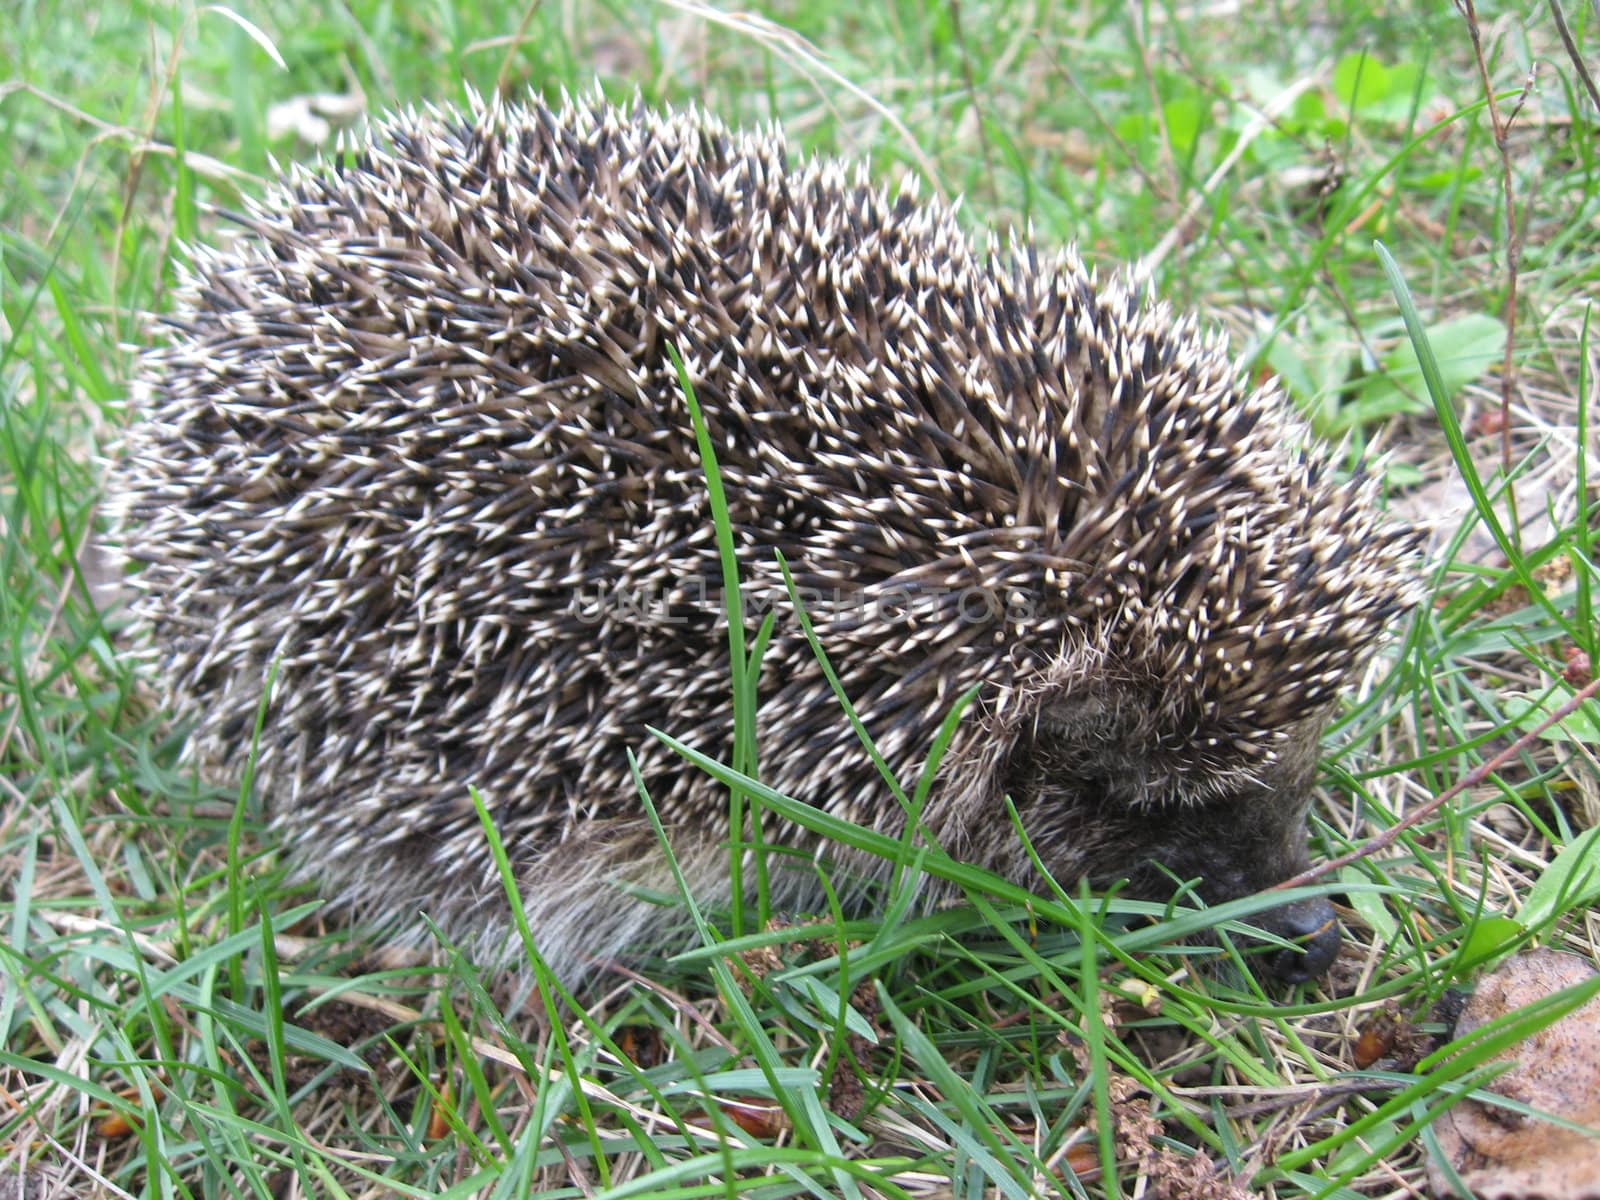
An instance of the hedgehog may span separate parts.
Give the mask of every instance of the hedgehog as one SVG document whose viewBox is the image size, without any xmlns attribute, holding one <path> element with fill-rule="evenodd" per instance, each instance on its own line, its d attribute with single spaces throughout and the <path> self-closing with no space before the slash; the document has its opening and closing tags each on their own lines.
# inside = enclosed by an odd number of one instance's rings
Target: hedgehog
<svg viewBox="0 0 1600 1200">
<path fill-rule="evenodd" d="M 892 776 L 915 781 L 951 708 L 970 692 L 914 831 L 957 858 L 1029 887 L 1080 882 L 1159 900 L 1190 880 L 1209 904 L 1267 889 L 1308 865 L 1307 815 L 1320 739 L 1344 686 L 1397 616 L 1418 602 L 1415 531 L 1379 511 L 1374 471 L 1340 481 L 1279 390 L 1249 385 L 1225 343 L 1115 274 L 1102 280 L 1071 249 L 1045 253 L 1025 239 L 970 241 L 949 205 L 874 186 L 860 168 L 794 155 L 777 129 L 737 132 L 696 108 L 667 112 L 592 96 L 552 104 L 495 99 L 391 114 L 249 204 L 224 248 L 192 248 L 165 339 L 141 357 L 108 491 L 112 537 L 131 578 L 130 621 L 204 770 L 237 775 L 252 756 L 259 795 L 295 870 L 358 920 L 387 922 L 399 940 L 437 928 L 472 955 L 501 962 L 521 943 L 473 798 L 480 795 L 508 855 L 538 948 L 558 977 L 576 984 L 607 963 L 685 943 L 667 860 L 638 793 L 643 783 L 692 894 L 714 905 L 731 899 L 728 791 L 648 732 L 662 729 L 727 763 L 734 736 L 722 563 L 684 382 L 704 410 L 746 595 L 770 601 L 775 617 L 756 687 L 760 779 L 789 798 L 897 838 L 909 819 L 841 708 L 790 600 L 781 555 L 840 684 Z M 852 904 L 870 904 L 890 866 L 765 813 L 772 904 L 792 913 L 824 908 L 823 869 Z M 1268 967 L 1292 981 L 1323 973 L 1340 946 L 1333 908 L 1321 899 L 1267 910 Z"/>
</svg>

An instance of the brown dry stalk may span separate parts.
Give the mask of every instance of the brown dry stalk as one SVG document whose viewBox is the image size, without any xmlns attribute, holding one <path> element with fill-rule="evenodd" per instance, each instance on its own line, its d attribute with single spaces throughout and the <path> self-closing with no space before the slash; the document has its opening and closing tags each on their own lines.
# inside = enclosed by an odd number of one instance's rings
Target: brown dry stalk
<svg viewBox="0 0 1600 1200">
<path fill-rule="evenodd" d="M 1600 692 L 1600 678 L 1596 678 L 1532 730 L 1525 733 L 1508 747 L 1471 771 L 1455 784 L 1407 815 L 1393 826 L 1369 839 L 1355 850 L 1317 865 L 1269 889 L 1280 890 L 1303 886 L 1356 861 L 1370 857 L 1393 844 L 1402 833 L 1417 826 L 1458 795 L 1478 784 L 1535 741 L 1547 730 L 1576 711 L 1583 702 Z"/>
<path fill-rule="evenodd" d="M 1475 60 L 1491 120 L 1495 145 L 1501 162 L 1506 218 L 1506 258 L 1507 280 L 1504 313 L 1506 337 L 1501 374 L 1501 431 L 1502 473 L 1509 478 L 1512 470 L 1510 406 L 1516 388 L 1514 355 L 1519 273 L 1523 233 L 1518 223 L 1509 140 L 1510 129 L 1532 89 L 1534 77 L 1532 68 L 1509 115 L 1502 115 L 1488 70 L 1474 0 L 1455 0 L 1466 21 L 1473 46 Z M 1509 487 L 1506 491 L 1512 536 L 1516 538 L 1520 523 L 1517 518 L 1515 497 Z"/>
</svg>

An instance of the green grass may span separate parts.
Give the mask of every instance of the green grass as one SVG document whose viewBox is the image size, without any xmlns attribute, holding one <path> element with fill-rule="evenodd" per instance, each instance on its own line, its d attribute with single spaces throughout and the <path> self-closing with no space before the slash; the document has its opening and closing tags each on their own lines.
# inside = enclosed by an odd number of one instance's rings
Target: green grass
<svg viewBox="0 0 1600 1200">
<path fill-rule="evenodd" d="M 1486 1054 L 1355 1067 L 1354 1032 L 1384 1002 L 1428 1028 L 1436 1001 L 1529 936 L 1594 955 L 1593 825 L 1600 816 L 1594 702 L 1336 880 L 1352 945 L 1329 981 L 1291 993 L 1257 987 L 1245 969 L 1190 969 L 1207 950 L 1175 939 L 1216 917 L 1247 918 L 1251 901 L 1204 916 L 1070 894 L 1030 898 L 967 873 L 975 904 L 926 914 L 893 902 L 873 918 L 775 930 L 746 913 L 740 937 L 542 1021 L 504 1011 L 505 987 L 443 951 L 433 963 L 395 962 L 319 922 L 313 897 L 287 889 L 249 803 L 193 779 L 161 710 L 161 680 L 129 658 L 103 619 L 109 580 L 93 546 L 99 467 L 121 424 L 131 353 L 165 305 L 180 241 L 206 240 L 279 161 L 312 156 L 315 147 L 274 121 L 295 98 L 359 94 L 370 109 L 479 91 L 603 88 L 657 103 L 700 101 L 734 124 L 779 120 L 797 144 L 954 197 L 973 232 L 1025 227 L 1044 245 L 1074 241 L 1102 270 L 1139 262 L 1163 296 L 1227 328 L 1253 370 L 1276 372 L 1317 429 L 1359 454 L 1382 449 L 1394 507 L 1438 522 L 1435 596 L 1361 682 L 1330 738 L 1315 848 L 1341 855 L 1459 783 L 1585 683 L 1571 656 L 1595 658 L 1592 446 L 1600 177 L 1595 120 L 1544 5 L 1480 13 L 1489 75 L 1510 136 L 1497 148 L 1465 19 L 1452 6 L 1286 1 L 1267 7 L 921 3 L 792 5 L 757 21 L 683 4 L 279 4 L 247 8 L 30 3 L 10 6 L 0 98 L 0 519 L 0 1178 L 30 1164 L 83 1195 L 243 1196 L 312 1195 L 1130 1195 L 1202 1154 L 1224 1176 L 1280 1197 L 1381 1194 L 1420 1180 L 1432 1111 L 1484 1077 Z M 1569 1 L 1566 14 L 1591 61 L 1600 42 L 1594 9 Z M 1509 309 L 1507 181 L 1520 259 Z M 1514 374 L 1502 446 L 1500 381 L 1508 337 Z M 741 1129 L 734 1099 L 782 1114 Z M 744 795 L 771 811 L 785 802 L 749 781 Z M 1538 90 L 1518 99 L 1532 61 Z"/>
</svg>

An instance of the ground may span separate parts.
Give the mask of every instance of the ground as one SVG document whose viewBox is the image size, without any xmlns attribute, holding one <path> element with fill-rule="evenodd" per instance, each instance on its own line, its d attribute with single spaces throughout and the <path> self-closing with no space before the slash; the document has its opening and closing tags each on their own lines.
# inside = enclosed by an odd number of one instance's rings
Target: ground
<svg viewBox="0 0 1600 1200">
<path fill-rule="evenodd" d="M 336 8 L 290 0 L 273 6 L 17 6 L 0 57 L 0 127 L 9 150 L 0 199 L 0 1060 L 0 1197 L 24 1172 L 63 1195 L 1038 1195 L 1413 1195 L 1437 1146 L 1426 1126 L 1462 1090 L 1480 1083 L 1483 1049 L 1427 1060 L 1480 972 L 1532 938 L 1596 960 L 1595 887 L 1579 869 L 1600 809 L 1593 676 L 1593 298 L 1600 289 L 1600 100 L 1578 66 L 1600 46 L 1600 13 L 1573 0 L 1513 9 L 1287 0 L 1269 7 L 923 3 L 780 5 L 761 17 L 681 3 L 411 5 L 360 0 Z M 1313 836 L 1321 860 L 1366 851 L 1316 883 L 1336 899 L 1349 943 L 1329 978 L 1291 991 L 1262 984 L 1179 936 L 1211 918 L 1134 919 L 1132 906 L 986 894 L 951 910 L 771 930 L 568 1005 L 509 1007 L 514 988 L 440 951 L 431 967 L 366 947 L 285 883 L 250 799 L 193 778 L 154 677 L 129 656 L 104 617 L 116 590 L 94 548 L 99 463 L 123 422 L 132 347 L 151 341 L 184 242 L 205 242 L 281 160 L 314 158 L 357 113 L 478 92 L 579 89 L 600 84 L 612 96 L 704 104 L 733 124 L 778 121 L 805 150 L 861 160 L 887 182 L 914 174 L 926 194 L 963 195 L 966 226 L 1077 245 L 1103 271 L 1129 265 L 1173 304 L 1227 330 L 1246 370 L 1278 376 L 1317 431 L 1383 471 L 1391 507 L 1432 525 L 1431 599 L 1358 683 L 1328 740 Z"/>
</svg>

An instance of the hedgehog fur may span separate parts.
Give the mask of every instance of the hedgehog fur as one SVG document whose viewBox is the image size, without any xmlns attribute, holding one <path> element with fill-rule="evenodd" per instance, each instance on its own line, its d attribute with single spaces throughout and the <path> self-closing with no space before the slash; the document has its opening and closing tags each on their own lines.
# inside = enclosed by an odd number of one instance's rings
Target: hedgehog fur
<svg viewBox="0 0 1600 1200">
<path fill-rule="evenodd" d="M 699 110 L 664 114 L 593 98 L 553 107 L 492 102 L 394 115 L 321 167 L 298 168 L 239 220 L 244 232 L 224 250 L 195 249 L 166 341 L 144 355 L 133 389 L 136 417 L 109 479 L 113 534 L 132 571 L 133 613 L 202 765 L 236 774 L 250 751 L 265 682 L 277 670 L 256 758 L 258 788 L 299 872 L 360 915 L 419 929 L 418 912 L 488 960 L 514 951 L 509 911 L 469 790 L 481 792 L 509 853 L 540 951 L 571 982 L 631 947 L 672 948 L 682 916 L 639 895 L 673 887 L 629 770 L 631 749 L 690 885 L 704 900 L 728 899 L 727 791 L 646 733 L 657 726 L 728 762 L 733 730 L 721 574 L 703 468 L 669 346 L 679 350 L 710 427 L 748 591 L 780 610 L 759 681 L 760 775 L 783 794 L 895 836 L 905 816 L 840 709 L 789 605 L 774 552 L 786 557 L 837 674 L 894 774 L 913 782 L 956 698 L 975 687 L 922 817 L 947 852 L 1026 884 L 1038 882 L 1005 798 L 1052 876 L 1162 897 L 1190 877 L 1212 903 L 1267 887 L 1306 865 L 1305 815 L 1319 738 L 1337 695 L 1391 619 L 1418 600 L 1413 532 L 1378 513 L 1371 480 L 1337 482 L 1278 392 L 1244 383 L 1223 344 L 1116 279 L 1097 281 L 1074 254 L 970 244 L 947 206 L 885 192 L 833 161 L 795 161 L 777 132 L 731 133 Z M 764 840 L 797 851 L 772 866 L 773 897 L 791 912 L 822 906 L 817 836 L 767 816 Z M 1278 929 L 1310 939 L 1310 970 L 1332 959 L 1331 908 L 1321 902 L 1279 909 Z M 836 869 L 859 897 L 886 865 L 844 852 Z"/>
</svg>

